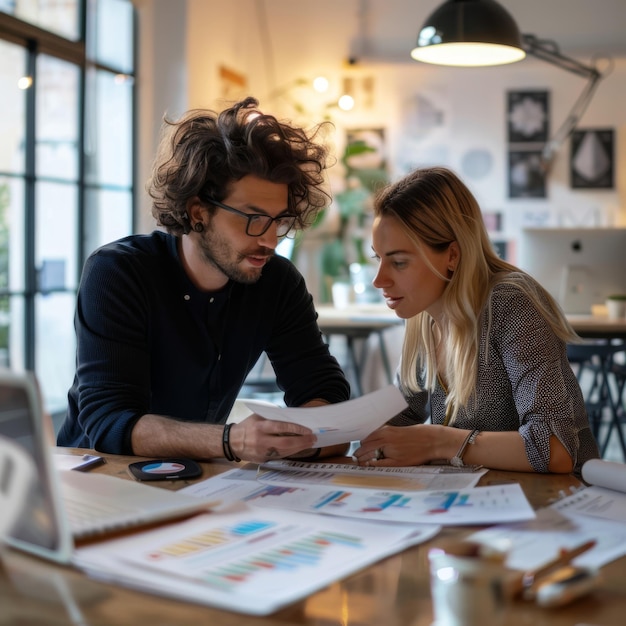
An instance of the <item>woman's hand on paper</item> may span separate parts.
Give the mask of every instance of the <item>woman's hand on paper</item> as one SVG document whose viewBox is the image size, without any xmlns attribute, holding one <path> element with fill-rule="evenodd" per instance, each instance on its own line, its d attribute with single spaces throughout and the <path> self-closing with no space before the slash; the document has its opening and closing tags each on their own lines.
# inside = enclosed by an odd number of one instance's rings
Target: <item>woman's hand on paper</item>
<svg viewBox="0 0 626 626">
<path fill-rule="evenodd" d="M 359 465 L 386 467 L 422 465 L 433 460 L 451 458 L 458 448 L 451 431 L 457 430 L 435 425 L 420 425 L 400 427 L 390 426 L 384 426 L 371 433 L 368 437 L 361 441 L 361 446 L 353 453 Z"/>
</svg>

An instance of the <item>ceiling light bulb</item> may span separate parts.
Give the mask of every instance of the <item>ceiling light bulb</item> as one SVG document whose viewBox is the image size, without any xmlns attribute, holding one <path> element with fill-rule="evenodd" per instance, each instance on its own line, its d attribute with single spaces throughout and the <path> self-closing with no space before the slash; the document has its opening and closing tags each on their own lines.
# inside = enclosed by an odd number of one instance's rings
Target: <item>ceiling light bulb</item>
<svg viewBox="0 0 626 626">
<path fill-rule="evenodd" d="M 466 67 L 473 67 L 497 65 L 513 63 L 522 60 L 526 55 L 525 51 L 520 48 L 496 44 L 484 43 L 452 43 L 431 45 L 426 47 L 417 47 L 411 51 L 411 57 L 416 60 L 433 64 Z"/>
<path fill-rule="evenodd" d="M 349 111 L 353 109 L 355 102 L 352 96 L 346 94 L 341 96 L 338 101 L 338 106 L 341 110 L 345 111 Z"/>
<path fill-rule="evenodd" d="M 323 76 L 319 76 L 314 79 L 313 83 L 313 87 L 316 92 L 320 93 L 324 93 L 328 90 L 329 86 L 329 82 L 327 78 Z"/>
</svg>

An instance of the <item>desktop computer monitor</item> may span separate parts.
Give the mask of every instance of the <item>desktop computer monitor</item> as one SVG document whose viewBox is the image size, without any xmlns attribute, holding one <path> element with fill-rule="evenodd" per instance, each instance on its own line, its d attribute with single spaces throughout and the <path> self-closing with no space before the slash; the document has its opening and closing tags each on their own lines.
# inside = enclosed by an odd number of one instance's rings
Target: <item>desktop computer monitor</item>
<svg viewBox="0 0 626 626">
<path fill-rule="evenodd" d="M 517 265 L 530 274 L 550 292 L 567 314 L 590 314 L 593 304 L 604 304 L 608 295 L 617 293 L 626 294 L 626 228 L 529 228 L 523 230 L 519 241 Z"/>
</svg>

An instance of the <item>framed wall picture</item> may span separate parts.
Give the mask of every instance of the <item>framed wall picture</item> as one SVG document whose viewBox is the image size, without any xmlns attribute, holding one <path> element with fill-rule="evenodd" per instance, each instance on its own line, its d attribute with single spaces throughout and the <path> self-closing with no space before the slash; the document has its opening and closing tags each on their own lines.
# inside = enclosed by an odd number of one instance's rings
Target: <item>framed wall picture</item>
<svg viewBox="0 0 626 626">
<path fill-rule="evenodd" d="M 543 166 L 542 159 L 542 152 L 539 150 L 511 150 L 509 153 L 509 168 L 508 172 L 509 180 L 509 198 L 546 198 L 546 173 Z"/>
<path fill-rule="evenodd" d="M 545 143 L 549 136 L 549 91 L 508 91 L 507 96 L 507 121 L 508 143 L 534 143 L 538 142 Z"/>
<path fill-rule="evenodd" d="M 572 132 L 571 141 L 570 172 L 572 188 L 614 189 L 614 129 L 579 129 Z"/>
</svg>

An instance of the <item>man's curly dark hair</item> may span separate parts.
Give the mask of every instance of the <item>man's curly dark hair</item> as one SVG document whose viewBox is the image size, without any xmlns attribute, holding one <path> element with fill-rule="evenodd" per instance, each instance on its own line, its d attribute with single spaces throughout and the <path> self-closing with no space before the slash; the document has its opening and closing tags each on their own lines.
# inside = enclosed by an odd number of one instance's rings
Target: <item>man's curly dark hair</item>
<svg viewBox="0 0 626 626">
<path fill-rule="evenodd" d="M 262 179 L 288 186 L 288 209 L 297 215 L 296 228 L 305 228 L 313 222 L 319 210 L 328 205 L 330 198 L 324 173 L 327 167 L 328 149 L 322 144 L 316 142 L 324 123 L 317 125 L 310 133 L 259 111 L 257 99 L 249 97 L 218 114 L 214 111 L 197 109 L 189 111 L 177 121 L 164 120 L 161 140 L 146 189 L 153 201 L 152 213 L 158 224 L 177 237 L 189 231 L 190 226 L 186 211 L 187 200 L 195 196 L 210 206 L 210 198 L 221 202 L 228 194 L 230 185 L 247 175 L 254 175 Z"/>
</svg>

